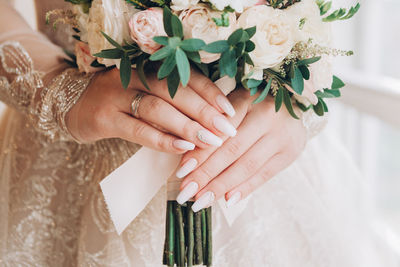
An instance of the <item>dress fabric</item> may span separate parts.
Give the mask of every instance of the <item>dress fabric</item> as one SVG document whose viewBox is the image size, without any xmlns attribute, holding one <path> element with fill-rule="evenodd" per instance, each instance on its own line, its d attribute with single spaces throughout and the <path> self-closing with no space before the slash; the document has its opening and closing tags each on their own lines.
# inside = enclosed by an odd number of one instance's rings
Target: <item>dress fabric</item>
<svg viewBox="0 0 400 267">
<path fill-rule="evenodd" d="M 16 93 L 4 92 L 12 89 L 4 79 L 0 86 L 0 99 L 11 106 L 3 115 L 0 126 L 0 266 L 145 266 L 152 267 L 161 266 L 163 249 L 166 200 L 166 191 L 164 186 L 138 217 L 129 226 L 121 236 L 117 235 L 111 221 L 98 182 L 138 150 L 140 146 L 117 139 L 104 140 L 91 144 L 79 144 L 72 140 L 51 136 L 37 128 L 38 119 L 27 109 L 18 108 L 19 101 L 12 101 L 12 96 L 19 97 Z M 309 142 L 304 152 L 294 164 L 268 182 L 251 196 L 246 209 L 233 225 L 229 226 L 217 204 L 213 208 L 214 240 L 214 266 L 329 267 L 371 267 L 392 266 L 390 256 L 376 240 L 371 233 L 363 191 L 362 179 L 345 149 L 325 132 Z M 40 22 L 38 28 L 58 46 L 71 47 L 69 30 L 53 31 Z M 60 0 L 36 0 L 37 18 L 43 18 L 46 11 L 61 7 L 65 4 Z M 4 64 L 0 69 L 0 77 L 7 74 Z M 135 180 L 134 169 L 131 176 Z"/>
</svg>

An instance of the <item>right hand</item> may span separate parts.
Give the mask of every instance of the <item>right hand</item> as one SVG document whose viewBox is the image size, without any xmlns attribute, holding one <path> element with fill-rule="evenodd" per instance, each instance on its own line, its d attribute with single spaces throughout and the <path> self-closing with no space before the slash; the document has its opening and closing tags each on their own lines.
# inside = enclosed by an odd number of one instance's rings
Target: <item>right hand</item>
<svg viewBox="0 0 400 267">
<path fill-rule="evenodd" d="M 71 134 L 78 140 L 85 143 L 107 138 L 121 138 L 131 142 L 140 144 L 160 151 L 181 154 L 196 147 L 205 148 L 211 145 L 218 146 L 222 145 L 222 136 L 232 136 L 236 135 L 236 130 L 228 121 L 222 112 L 232 116 L 236 113 L 229 101 L 215 85 L 206 77 L 192 70 L 191 80 L 186 88 L 180 87 L 174 99 L 170 98 L 165 80 L 159 82 L 154 74 L 148 76 L 147 80 L 151 91 L 146 90 L 133 70 L 131 83 L 127 90 L 123 89 L 119 80 L 119 73 L 117 69 L 96 73 L 90 84 L 77 103 L 68 113 L 66 119 L 67 126 Z M 131 104 L 135 96 L 141 91 L 147 93 L 140 102 L 138 111 L 139 119 L 135 118 L 131 115 Z"/>
</svg>

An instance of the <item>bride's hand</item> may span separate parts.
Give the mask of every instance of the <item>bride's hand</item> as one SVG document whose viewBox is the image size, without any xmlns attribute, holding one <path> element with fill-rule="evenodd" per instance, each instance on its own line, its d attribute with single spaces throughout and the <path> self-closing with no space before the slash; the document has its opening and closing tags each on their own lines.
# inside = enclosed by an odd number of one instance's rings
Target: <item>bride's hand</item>
<svg viewBox="0 0 400 267">
<path fill-rule="evenodd" d="M 296 120 L 290 116 L 285 107 L 276 113 L 273 99 L 270 97 L 258 104 L 251 104 L 255 97 L 251 97 L 247 90 L 237 90 L 228 97 L 238 113 L 231 120 L 235 126 L 240 125 L 236 136 L 229 139 L 219 148 L 196 149 L 185 154 L 181 166 L 176 175 L 180 178 L 190 173 L 183 181 L 181 185 L 181 192 L 177 199 L 178 203 L 183 203 L 195 196 L 196 203 L 192 206 L 195 211 L 208 207 L 216 200 L 224 196 L 229 206 L 244 198 L 278 173 L 290 165 L 301 153 L 306 143 L 306 131 L 300 120 Z"/>
<path fill-rule="evenodd" d="M 193 72 L 189 84 L 186 88 L 179 88 L 173 100 L 169 95 L 166 82 L 157 80 L 156 75 L 148 75 L 148 82 L 151 92 L 145 89 L 134 70 L 131 83 L 126 91 L 120 85 L 118 69 L 97 73 L 80 99 L 67 115 L 66 120 L 68 129 L 75 138 L 82 142 L 91 142 L 106 138 L 120 138 L 161 151 L 173 153 L 182 153 L 188 150 L 192 150 L 196 146 L 203 148 L 214 146 L 220 146 L 224 135 L 232 136 L 236 134 L 236 130 L 222 113 L 232 116 L 236 113 L 229 101 L 211 81 L 197 72 Z M 146 93 L 138 106 L 137 119 L 132 116 L 131 105 L 134 98 L 140 92 Z"/>
</svg>

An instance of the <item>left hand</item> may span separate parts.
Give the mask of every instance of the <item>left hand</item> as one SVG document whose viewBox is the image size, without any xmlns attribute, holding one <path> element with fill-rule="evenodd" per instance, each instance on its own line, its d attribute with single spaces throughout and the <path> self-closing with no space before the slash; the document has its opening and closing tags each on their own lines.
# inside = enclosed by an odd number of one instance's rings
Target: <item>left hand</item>
<svg viewBox="0 0 400 267">
<path fill-rule="evenodd" d="M 186 153 L 182 159 L 181 169 L 176 173 L 179 178 L 190 173 L 183 181 L 181 185 L 181 192 L 177 199 L 178 203 L 183 203 L 194 197 L 196 201 L 192 208 L 195 212 L 211 205 L 216 200 L 224 196 L 227 201 L 227 205 L 231 206 L 247 196 L 278 173 L 290 165 L 301 153 L 306 143 L 306 131 L 301 121 L 291 117 L 284 106 L 276 114 L 273 98 L 269 97 L 264 101 L 258 104 L 251 104 L 256 96 L 251 97 L 248 91 L 242 89 L 232 92 L 229 98 L 236 111 L 236 115 L 229 120 L 235 127 L 239 125 L 238 132 L 236 136 L 227 140 L 220 148 L 211 147 L 204 149 L 198 149 Z"/>
</svg>

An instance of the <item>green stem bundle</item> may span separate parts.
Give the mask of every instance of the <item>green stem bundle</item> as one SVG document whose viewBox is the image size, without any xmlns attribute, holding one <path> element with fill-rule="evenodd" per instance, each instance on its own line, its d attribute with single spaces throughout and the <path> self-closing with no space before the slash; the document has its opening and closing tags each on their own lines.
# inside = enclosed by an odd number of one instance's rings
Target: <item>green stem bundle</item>
<svg viewBox="0 0 400 267">
<path fill-rule="evenodd" d="M 191 267 L 197 265 L 212 266 L 212 225 L 211 208 L 206 209 L 195 213 L 192 210 L 193 202 L 189 202 L 183 205 L 179 205 L 176 201 L 168 201 L 167 205 L 166 220 L 166 235 L 164 247 L 163 264 L 172 267 Z"/>
</svg>

